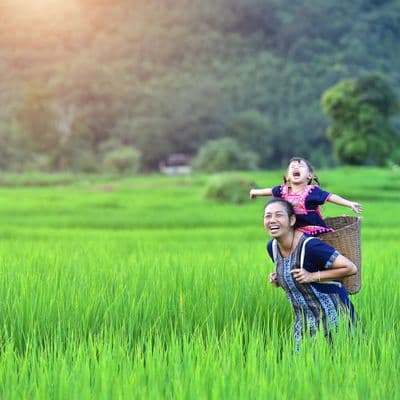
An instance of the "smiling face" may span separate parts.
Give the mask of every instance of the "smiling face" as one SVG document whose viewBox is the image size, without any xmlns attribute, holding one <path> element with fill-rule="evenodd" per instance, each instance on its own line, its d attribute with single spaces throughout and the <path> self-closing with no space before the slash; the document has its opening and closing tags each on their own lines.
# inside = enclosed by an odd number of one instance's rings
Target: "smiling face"
<svg viewBox="0 0 400 400">
<path fill-rule="evenodd" d="M 313 177 L 313 173 L 307 163 L 307 162 L 301 159 L 296 159 L 291 161 L 288 167 L 287 174 L 287 179 L 290 183 L 295 184 L 309 184 Z"/>
<path fill-rule="evenodd" d="M 264 211 L 264 227 L 271 237 L 278 238 L 283 236 L 288 233 L 292 231 L 296 220 L 294 214 L 289 216 L 289 211 L 287 207 L 284 202 L 280 201 L 277 201 L 267 204 Z"/>
</svg>

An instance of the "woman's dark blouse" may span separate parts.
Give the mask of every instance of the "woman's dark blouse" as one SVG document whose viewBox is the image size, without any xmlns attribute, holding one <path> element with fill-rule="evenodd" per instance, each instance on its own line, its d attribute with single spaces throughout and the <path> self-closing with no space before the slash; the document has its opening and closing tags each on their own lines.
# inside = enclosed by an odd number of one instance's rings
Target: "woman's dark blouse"
<svg viewBox="0 0 400 400">
<path fill-rule="evenodd" d="M 303 266 L 307 271 L 312 272 L 322 271 L 331 268 L 334 261 L 339 254 L 336 250 L 319 239 L 314 237 L 313 240 L 308 241 L 306 244 L 304 262 Z M 319 291 L 325 293 L 335 293 L 339 294 L 340 298 L 347 303 L 348 293 L 344 287 L 339 287 L 338 285 L 325 283 L 321 284 L 314 282 L 310 284 L 315 287 Z M 272 244 L 272 240 L 270 240 L 267 245 L 267 250 L 273 262 Z M 309 237 L 306 234 L 305 237 Z"/>
</svg>

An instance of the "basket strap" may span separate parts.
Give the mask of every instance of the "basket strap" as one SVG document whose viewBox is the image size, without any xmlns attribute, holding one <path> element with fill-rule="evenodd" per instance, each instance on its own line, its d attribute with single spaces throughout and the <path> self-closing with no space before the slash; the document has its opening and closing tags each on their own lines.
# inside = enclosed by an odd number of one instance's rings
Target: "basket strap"
<svg viewBox="0 0 400 400">
<path fill-rule="evenodd" d="M 276 239 L 273 239 L 272 244 L 272 246 L 273 260 L 275 264 L 277 260 L 277 243 Z"/>
<path fill-rule="evenodd" d="M 307 242 L 315 238 L 312 237 L 309 237 L 305 239 L 302 244 L 300 259 L 300 269 L 303 269 L 305 254 L 305 246 Z"/>
<path fill-rule="evenodd" d="M 304 260 L 305 256 L 305 246 L 307 242 L 315 238 L 313 237 L 307 237 L 309 238 L 305 239 L 302 245 L 300 259 L 300 268 L 303 269 Z M 342 287 L 342 285 L 340 282 L 334 281 L 322 281 L 324 282 L 319 282 L 317 283 L 324 284 L 333 284 L 337 286 Z"/>
</svg>

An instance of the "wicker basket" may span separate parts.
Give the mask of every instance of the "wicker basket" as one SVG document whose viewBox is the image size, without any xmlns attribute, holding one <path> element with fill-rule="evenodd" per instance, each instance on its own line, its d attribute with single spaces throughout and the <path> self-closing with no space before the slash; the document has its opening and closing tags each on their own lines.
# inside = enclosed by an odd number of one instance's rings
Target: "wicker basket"
<svg viewBox="0 0 400 400">
<path fill-rule="evenodd" d="M 331 217 L 325 219 L 327 225 L 335 230 L 335 232 L 324 233 L 317 236 L 323 241 L 337 250 L 341 254 L 348 258 L 356 265 L 358 270 L 356 274 L 348 277 L 343 278 L 343 284 L 346 288 L 349 294 L 355 294 L 359 292 L 361 288 L 361 217 L 343 216 Z"/>
</svg>

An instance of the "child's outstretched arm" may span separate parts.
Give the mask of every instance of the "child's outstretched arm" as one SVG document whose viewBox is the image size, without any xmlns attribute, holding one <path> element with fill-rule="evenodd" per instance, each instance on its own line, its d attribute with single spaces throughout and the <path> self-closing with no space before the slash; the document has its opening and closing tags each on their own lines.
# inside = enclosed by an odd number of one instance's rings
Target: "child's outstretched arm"
<svg viewBox="0 0 400 400">
<path fill-rule="evenodd" d="M 354 212 L 359 213 L 363 212 L 362 211 L 362 206 L 358 203 L 347 200 L 335 194 L 331 194 L 328 199 L 328 201 L 338 205 L 345 206 L 351 208 Z"/>
<path fill-rule="evenodd" d="M 258 196 L 272 196 L 272 188 L 264 188 L 262 189 L 251 189 L 249 195 L 250 199 L 253 199 L 257 197 Z"/>
</svg>

